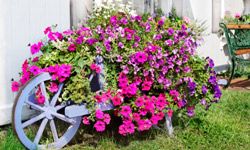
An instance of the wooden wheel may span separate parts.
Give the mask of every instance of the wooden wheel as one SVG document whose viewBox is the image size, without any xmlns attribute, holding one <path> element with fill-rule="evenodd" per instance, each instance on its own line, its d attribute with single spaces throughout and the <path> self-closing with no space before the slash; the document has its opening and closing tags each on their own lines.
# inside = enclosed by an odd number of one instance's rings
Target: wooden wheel
<svg viewBox="0 0 250 150">
<path fill-rule="evenodd" d="M 80 125 L 81 121 L 81 117 L 70 118 L 65 115 L 63 109 L 66 106 L 62 104 L 56 105 L 59 96 L 63 88 L 63 84 L 60 84 L 57 92 L 49 99 L 46 93 L 45 83 L 51 80 L 51 76 L 47 73 L 42 73 L 34 78 L 26 84 L 18 94 L 15 101 L 13 109 L 12 118 L 13 128 L 19 139 L 24 146 L 29 149 L 37 149 L 44 148 L 55 149 L 59 149 L 66 145 L 75 135 Z M 35 92 L 39 87 L 45 98 L 44 104 L 38 104 L 35 100 Z M 58 132 L 60 126 L 63 126 L 65 130 Z M 34 131 L 32 133 L 28 132 L 30 130 Z M 28 118 L 27 114 L 31 114 Z M 46 133 L 45 137 L 43 135 Z"/>
</svg>

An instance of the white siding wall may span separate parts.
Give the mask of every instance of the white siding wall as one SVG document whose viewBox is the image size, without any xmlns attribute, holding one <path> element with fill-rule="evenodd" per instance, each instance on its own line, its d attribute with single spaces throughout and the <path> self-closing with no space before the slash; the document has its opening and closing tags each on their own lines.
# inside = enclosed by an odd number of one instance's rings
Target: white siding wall
<svg viewBox="0 0 250 150">
<path fill-rule="evenodd" d="M 18 74 L 21 70 L 21 65 L 25 59 L 29 57 L 30 55 L 29 47 L 27 46 L 29 43 L 36 42 L 43 37 L 43 32 L 44 28 L 50 25 L 58 24 L 58 30 L 62 30 L 70 28 L 70 9 L 69 0 L 0 0 L 0 113 L 0 125 L 2 125 L 10 122 L 11 116 L 11 111 L 14 98 L 14 95 L 11 91 L 11 78 L 18 79 Z"/>
</svg>

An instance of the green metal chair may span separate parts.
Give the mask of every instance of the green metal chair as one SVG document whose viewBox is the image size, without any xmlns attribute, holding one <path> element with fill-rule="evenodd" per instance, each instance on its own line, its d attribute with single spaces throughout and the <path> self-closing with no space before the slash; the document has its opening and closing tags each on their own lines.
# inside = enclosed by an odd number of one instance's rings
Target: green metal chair
<svg viewBox="0 0 250 150">
<path fill-rule="evenodd" d="M 246 59 L 241 55 L 246 54 L 250 54 L 250 25 L 227 25 L 223 23 L 220 23 L 220 26 L 224 31 L 228 46 L 229 52 L 229 56 L 232 63 L 231 70 L 231 74 L 227 84 L 225 87 L 226 89 L 230 84 L 233 77 L 234 77 L 236 65 L 238 66 L 239 65 L 243 66 L 250 65 L 250 59 Z"/>
</svg>

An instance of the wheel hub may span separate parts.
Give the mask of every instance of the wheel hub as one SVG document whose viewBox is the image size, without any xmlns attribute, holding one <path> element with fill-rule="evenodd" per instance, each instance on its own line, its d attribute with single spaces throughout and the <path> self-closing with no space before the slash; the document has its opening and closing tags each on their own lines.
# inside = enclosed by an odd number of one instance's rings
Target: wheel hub
<svg viewBox="0 0 250 150">
<path fill-rule="evenodd" d="M 45 117 L 50 120 L 54 118 L 54 116 L 52 114 L 56 112 L 57 112 L 55 108 L 51 106 L 46 106 L 45 108 L 44 106 L 45 112 Z"/>
</svg>

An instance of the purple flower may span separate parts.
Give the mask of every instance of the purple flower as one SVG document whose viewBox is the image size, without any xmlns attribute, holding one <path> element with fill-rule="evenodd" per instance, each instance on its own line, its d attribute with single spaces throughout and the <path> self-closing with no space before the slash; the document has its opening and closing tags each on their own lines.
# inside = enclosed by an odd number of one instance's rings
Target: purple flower
<svg viewBox="0 0 250 150">
<path fill-rule="evenodd" d="M 137 20 L 139 23 L 142 19 L 142 17 L 138 15 L 135 17 L 136 22 Z"/>
<path fill-rule="evenodd" d="M 139 51 L 141 52 L 137 52 L 135 55 L 136 60 L 137 62 L 142 64 L 146 62 L 147 60 L 147 56 L 145 52 Z"/>
<path fill-rule="evenodd" d="M 164 42 L 167 46 L 172 46 L 173 45 L 173 41 L 170 39 L 169 39 Z"/>
<path fill-rule="evenodd" d="M 78 44 L 82 44 L 83 40 L 83 38 L 84 37 L 80 36 L 76 39 L 76 43 Z"/>
<path fill-rule="evenodd" d="M 187 107 L 187 115 L 190 117 L 194 116 L 194 106 L 191 106 Z"/>
<path fill-rule="evenodd" d="M 72 43 L 72 44 L 69 45 L 68 50 L 72 52 L 76 50 L 76 45 Z"/>
<path fill-rule="evenodd" d="M 212 85 L 216 85 L 217 84 L 216 77 L 214 76 L 210 76 L 209 81 L 208 79 L 209 83 L 211 83 Z"/>
<path fill-rule="evenodd" d="M 222 94 L 222 93 L 218 85 L 214 85 L 216 86 L 213 86 L 214 94 L 214 98 L 220 99 Z"/>
<path fill-rule="evenodd" d="M 207 57 L 206 59 L 208 63 L 209 68 L 213 68 L 214 66 L 214 62 L 211 58 Z"/>
<path fill-rule="evenodd" d="M 124 17 L 120 20 L 121 24 L 126 25 L 128 22 L 127 18 Z"/>
<path fill-rule="evenodd" d="M 134 39 L 136 42 L 140 42 L 141 38 L 139 36 L 135 35 L 134 38 Z"/>
<path fill-rule="evenodd" d="M 159 40 L 162 39 L 162 35 L 160 34 L 156 34 L 158 35 L 154 35 L 153 39 L 155 40 Z"/>
<path fill-rule="evenodd" d="M 145 24 L 146 30 L 144 31 L 149 32 L 150 32 L 151 28 L 151 26 L 149 22 L 148 22 Z"/>
<path fill-rule="evenodd" d="M 90 38 L 86 40 L 86 43 L 91 46 L 92 45 L 97 42 L 98 42 L 98 40 L 94 38 Z"/>
<path fill-rule="evenodd" d="M 164 19 L 160 19 L 158 22 L 159 27 L 160 26 L 163 26 L 164 22 Z"/>
<path fill-rule="evenodd" d="M 104 46 L 105 46 L 107 51 L 110 52 L 111 51 L 111 47 L 110 42 L 112 41 L 106 40 L 104 42 Z"/>
<path fill-rule="evenodd" d="M 111 16 L 110 19 L 110 24 L 114 26 L 117 24 L 117 16 Z"/>
<path fill-rule="evenodd" d="M 123 48 L 124 48 L 124 44 L 121 42 L 119 42 L 118 45 L 118 47 Z"/>
<path fill-rule="evenodd" d="M 206 101 L 203 97 L 203 100 L 202 98 L 200 102 L 202 105 L 206 105 Z"/>
<path fill-rule="evenodd" d="M 174 29 L 172 28 L 168 28 L 167 32 L 169 36 L 172 36 L 174 33 Z"/>
<path fill-rule="evenodd" d="M 116 62 L 117 61 L 118 62 L 122 62 L 123 59 L 121 55 L 118 55 L 117 58 Z"/>
<path fill-rule="evenodd" d="M 202 93 L 205 94 L 206 94 L 208 90 L 206 86 L 204 84 L 202 87 Z"/>
</svg>

